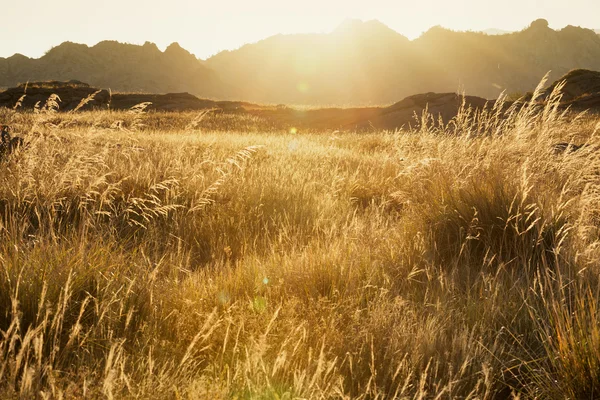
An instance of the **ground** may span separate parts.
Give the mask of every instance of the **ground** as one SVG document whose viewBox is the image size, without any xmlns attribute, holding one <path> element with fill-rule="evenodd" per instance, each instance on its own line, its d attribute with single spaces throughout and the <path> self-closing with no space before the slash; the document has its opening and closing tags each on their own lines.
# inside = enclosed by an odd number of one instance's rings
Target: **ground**
<svg viewBox="0 0 600 400">
<path fill-rule="evenodd" d="M 58 114 L 48 107 L 35 114 L 1 110 L 0 117 L 30 144 L 1 163 L 0 186 L 0 389 L 1 398 L 242 398 L 246 399 L 523 398 L 589 398 L 598 390 L 600 354 L 598 263 L 600 259 L 599 187 L 598 119 L 559 114 L 550 102 L 543 111 L 536 107 L 515 108 L 506 114 L 461 115 L 445 128 L 422 126 L 418 131 L 292 134 L 293 130 L 268 130 L 258 120 L 242 116 L 102 111 Z M 554 153 L 556 142 L 590 143 L 576 152 Z"/>
</svg>

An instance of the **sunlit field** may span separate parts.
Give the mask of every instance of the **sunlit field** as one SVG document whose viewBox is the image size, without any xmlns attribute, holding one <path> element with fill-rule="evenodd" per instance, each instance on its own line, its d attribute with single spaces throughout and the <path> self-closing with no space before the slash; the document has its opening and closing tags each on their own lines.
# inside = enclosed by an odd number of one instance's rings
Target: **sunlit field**
<svg viewBox="0 0 600 400">
<path fill-rule="evenodd" d="M 0 121 L 10 125 L 30 144 L 0 162 L 0 397 L 4 399 L 146 398 L 155 399 L 417 399 L 594 398 L 600 389 L 600 157 L 599 118 L 560 113 L 554 97 L 543 108 L 535 103 L 516 104 L 504 114 L 499 106 L 482 114 L 465 110 L 445 127 L 424 116 L 422 127 L 409 131 L 364 133 L 274 130 L 258 118 L 209 113 L 82 112 L 56 113 L 53 103 L 34 112 L 0 111 Z M 575 152 L 555 150 L 558 142 L 589 143 Z"/>
</svg>

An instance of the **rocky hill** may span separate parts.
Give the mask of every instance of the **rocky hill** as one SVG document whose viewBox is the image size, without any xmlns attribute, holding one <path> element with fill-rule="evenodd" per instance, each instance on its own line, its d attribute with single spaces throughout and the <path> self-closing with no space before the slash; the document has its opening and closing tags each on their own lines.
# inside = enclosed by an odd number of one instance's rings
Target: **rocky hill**
<svg viewBox="0 0 600 400">
<path fill-rule="evenodd" d="M 480 109 L 493 105 L 484 98 L 453 93 L 429 93 L 413 95 L 386 107 L 340 108 L 298 109 L 282 105 L 274 106 L 262 105 L 236 101 L 217 101 L 202 99 L 188 93 L 151 94 L 137 93 L 126 94 L 120 93 L 113 94 L 105 89 L 99 89 L 78 81 L 62 82 L 50 81 L 25 84 L 0 92 L 0 107 L 14 107 L 18 102 L 23 109 L 31 109 L 39 105 L 43 105 L 52 93 L 59 96 L 59 111 L 98 109 L 126 110 L 140 103 L 150 102 L 149 111 L 189 111 L 210 109 L 220 113 L 249 114 L 270 122 L 269 126 L 284 129 L 292 128 L 326 130 L 360 130 L 381 129 L 392 130 L 420 124 L 416 117 L 420 116 L 426 109 L 437 120 L 449 121 L 455 116 L 462 104 L 471 109 Z M 600 112 L 600 72 L 585 70 L 572 70 L 547 88 L 540 99 L 541 104 L 559 83 L 564 83 L 561 108 L 568 107 L 576 111 Z M 83 107 L 79 106 L 84 98 L 92 98 Z M 506 102 L 505 107 L 510 106 L 510 102 Z"/>
<path fill-rule="evenodd" d="M 37 107 L 42 108 L 51 95 L 58 95 L 58 112 L 67 112 L 76 109 L 83 111 L 92 110 L 127 110 L 136 105 L 143 103 L 151 103 L 145 110 L 152 111 L 189 111 L 211 109 L 218 109 L 224 111 L 238 111 L 243 109 L 258 109 L 262 106 L 247 103 L 231 101 L 215 101 L 207 99 L 201 99 L 187 92 L 162 94 L 142 93 L 113 93 L 109 90 L 90 86 L 89 84 L 73 80 L 68 82 L 54 81 L 30 82 L 0 92 L 0 107 L 16 108 L 17 104 L 19 109 L 26 110 L 31 110 Z"/>
<path fill-rule="evenodd" d="M 411 41 L 378 21 L 365 22 L 349 20 L 330 33 L 315 34 L 277 35 L 232 51 L 222 52 L 206 60 L 199 60 L 175 43 L 162 52 L 152 42 L 141 46 L 106 41 L 91 47 L 68 42 L 55 47 L 40 59 L 31 59 L 18 54 L 6 59 L 0 58 L 0 87 L 12 87 L 28 81 L 49 80 L 68 81 L 74 79 L 117 92 L 162 93 L 187 92 L 199 97 L 269 104 L 309 104 L 323 106 L 371 106 L 388 105 L 416 93 L 447 93 L 459 91 L 493 100 L 503 91 L 515 96 L 533 90 L 547 72 L 552 70 L 550 79 L 555 80 L 574 69 L 600 70 L 600 36 L 590 29 L 568 26 L 560 30 L 550 29 L 546 20 L 538 20 L 522 31 L 492 36 L 482 32 L 457 32 L 438 27 L 432 28 L 416 40 Z"/>
<path fill-rule="evenodd" d="M 564 86 L 561 91 L 563 102 L 569 102 L 590 94 L 600 93 L 600 72 L 579 69 L 577 70 L 572 70 L 548 87 L 543 95 L 548 96 L 560 82 L 564 82 Z"/>
<path fill-rule="evenodd" d="M 227 87 L 220 81 L 215 72 L 199 63 L 196 57 L 174 42 L 162 53 L 155 44 L 150 43 L 140 46 L 120 43 L 112 41 L 104 41 L 92 47 L 85 45 L 66 42 L 52 49 L 39 59 L 32 59 L 18 54 L 5 59 L 0 57 L 0 87 L 12 87 L 28 81 L 38 81 L 55 80 L 62 81 L 77 80 L 87 82 L 92 85 L 123 92 L 142 92 L 161 93 L 186 91 L 209 97 L 218 97 Z"/>
<path fill-rule="evenodd" d="M 548 71 L 552 71 L 550 78 L 554 80 L 573 69 L 580 68 L 600 70 L 600 37 L 593 30 L 570 26 L 558 31 L 550 29 L 546 20 L 536 20 L 525 30 L 501 35 L 490 35 L 480 32 L 456 32 L 435 26 L 413 42 L 379 22 L 348 21 L 332 33 L 304 35 L 278 35 L 233 51 L 221 53 L 207 60 L 206 65 L 219 73 L 222 79 L 236 87 L 234 97 L 252 101 L 315 104 L 388 104 L 415 93 L 461 91 L 485 98 L 495 98 L 504 90 L 510 94 L 531 91 Z"/>
<path fill-rule="evenodd" d="M 585 70 L 573 70 L 562 77 L 547 88 L 543 94 L 545 98 L 552 92 L 559 83 L 565 83 L 560 93 L 562 94 L 561 101 L 563 107 L 568 107 L 575 111 L 588 111 L 600 113 L 600 72 Z"/>
<path fill-rule="evenodd" d="M 0 92 L 0 107 L 14 108 L 17 102 L 21 110 L 30 110 L 36 107 L 42 108 L 51 95 L 58 95 L 59 112 L 68 112 L 74 110 L 83 111 L 95 109 L 100 110 L 127 110 L 140 103 L 151 103 L 145 110 L 150 111 L 185 111 L 212 110 L 218 113 L 253 115 L 270 122 L 269 126 L 285 130 L 292 128 L 314 130 L 358 130 L 383 129 L 392 130 L 419 124 L 415 117 L 422 114 L 425 109 L 438 120 L 448 121 L 456 115 L 459 108 L 463 103 L 467 106 L 476 109 L 484 107 L 487 103 L 486 99 L 470 96 L 464 96 L 453 93 L 438 94 L 430 93 L 414 95 L 387 107 L 339 108 L 299 109 L 281 105 L 269 106 L 233 101 L 216 101 L 199 98 L 188 93 L 153 94 L 135 93 L 128 94 L 120 93 L 112 94 L 109 90 L 96 88 L 79 81 L 62 82 L 58 81 L 28 83 Z"/>
</svg>

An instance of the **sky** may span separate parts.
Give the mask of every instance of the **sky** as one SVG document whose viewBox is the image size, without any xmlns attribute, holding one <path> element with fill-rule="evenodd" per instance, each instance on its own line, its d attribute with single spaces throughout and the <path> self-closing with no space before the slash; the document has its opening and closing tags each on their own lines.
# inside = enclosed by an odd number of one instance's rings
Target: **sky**
<svg viewBox="0 0 600 400">
<path fill-rule="evenodd" d="M 553 29 L 560 29 L 569 24 L 600 30 L 600 0 L 570 0 L 565 4 L 565 0 L 409 0 L 304 0 L 298 1 L 278 0 L 105 0 L 92 2 L 84 0 L 0 0 L 2 21 L 0 29 L 0 58 L 19 53 L 32 57 L 40 57 L 49 49 L 65 41 L 69 41 L 93 45 L 103 40 L 116 40 L 127 43 L 142 44 L 147 41 L 154 42 L 163 50 L 172 42 L 176 42 L 200 58 L 205 59 L 223 50 L 232 50 L 276 34 L 331 32 L 347 18 L 367 20 L 377 19 L 412 40 L 433 26 L 439 25 L 454 30 L 482 30 L 494 28 L 510 31 L 524 29 L 535 19 L 546 18 Z"/>
</svg>

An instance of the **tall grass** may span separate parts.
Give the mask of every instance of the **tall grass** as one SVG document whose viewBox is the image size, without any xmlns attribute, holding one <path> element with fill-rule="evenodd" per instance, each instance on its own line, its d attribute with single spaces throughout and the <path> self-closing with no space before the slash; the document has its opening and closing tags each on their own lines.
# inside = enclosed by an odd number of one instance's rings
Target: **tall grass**
<svg viewBox="0 0 600 400">
<path fill-rule="evenodd" d="M 40 106 L 37 115 L 1 110 L 0 117 L 21 131 L 31 145 L 2 163 L 0 178 L 0 390 L 1 398 L 187 398 L 310 399 L 591 398 L 599 390 L 598 271 L 600 233 L 597 134 L 600 125 L 594 117 L 558 112 L 558 92 L 544 104 L 533 101 L 476 112 L 465 108 L 449 125 L 425 124 L 413 131 L 370 134 L 293 134 L 277 132 L 249 132 L 243 116 L 208 115 L 99 112 L 53 113 L 54 105 Z M 554 153 L 555 142 L 589 143 L 577 152 Z"/>
</svg>

